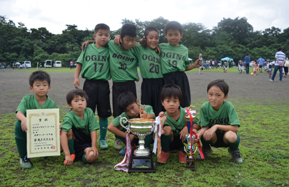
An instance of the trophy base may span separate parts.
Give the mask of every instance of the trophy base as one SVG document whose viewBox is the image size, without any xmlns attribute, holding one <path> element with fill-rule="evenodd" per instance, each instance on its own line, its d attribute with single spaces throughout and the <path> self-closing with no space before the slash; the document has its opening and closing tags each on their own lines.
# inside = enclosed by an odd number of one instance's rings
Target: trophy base
<svg viewBox="0 0 289 187">
<path fill-rule="evenodd" d="M 156 171 L 156 167 L 153 161 L 152 155 L 151 153 L 147 156 L 134 156 L 136 155 L 132 154 L 130 161 L 128 172 L 129 173 L 136 172 L 151 173 L 155 173 Z"/>
<path fill-rule="evenodd" d="M 197 170 L 196 169 L 195 161 L 194 157 L 192 158 L 187 157 L 186 162 L 186 169 L 193 171 Z"/>
</svg>

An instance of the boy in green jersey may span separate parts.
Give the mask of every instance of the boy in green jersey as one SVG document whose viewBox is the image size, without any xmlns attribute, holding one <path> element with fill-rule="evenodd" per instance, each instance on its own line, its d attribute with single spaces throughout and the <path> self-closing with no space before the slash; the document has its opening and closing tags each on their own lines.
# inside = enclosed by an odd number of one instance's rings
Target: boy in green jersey
<svg viewBox="0 0 289 187">
<path fill-rule="evenodd" d="M 81 54 L 78 59 L 75 74 L 74 85 L 76 89 L 79 85 L 79 75 L 81 71 L 82 77 L 86 79 L 84 83 L 83 90 L 87 93 L 88 97 L 87 103 L 87 107 L 91 108 L 94 113 L 97 105 L 97 110 L 99 117 L 100 133 L 100 137 L 99 141 L 100 149 L 107 149 L 108 145 L 105 139 L 106 138 L 108 122 L 108 117 L 111 116 L 110 100 L 109 96 L 110 92 L 108 80 L 111 79 L 109 63 L 109 52 L 107 44 L 110 36 L 110 28 L 105 24 L 98 24 L 95 26 L 93 38 L 94 37 L 96 43 L 89 44 Z"/>
<path fill-rule="evenodd" d="M 65 165 L 71 165 L 73 162 L 72 153 L 76 159 L 80 159 L 86 163 L 92 163 L 97 159 L 98 155 L 98 149 L 96 148 L 97 140 L 97 134 L 96 130 L 99 129 L 95 116 L 93 112 L 90 108 L 86 107 L 88 98 L 86 93 L 82 90 L 78 89 L 75 89 L 67 93 L 66 97 L 67 103 L 71 110 L 67 113 L 63 119 L 62 128 L 60 137 L 62 147 L 65 154 Z"/>
<path fill-rule="evenodd" d="M 29 80 L 29 85 L 30 83 L 29 89 L 36 95 L 28 95 L 24 96 L 16 110 L 16 117 L 18 120 L 15 126 L 15 139 L 19 155 L 20 155 L 20 164 L 21 168 L 27 169 L 32 167 L 32 162 L 27 156 L 27 127 L 26 110 L 33 109 L 38 109 L 57 108 L 55 102 L 50 99 L 47 94 L 51 87 L 50 84 L 51 80 L 49 74 L 43 71 L 35 71 L 30 75 Z"/>
<path fill-rule="evenodd" d="M 125 92 L 121 94 L 120 94 L 118 98 L 118 102 L 120 110 L 124 112 L 118 116 L 109 124 L 108 129 L 110 131 L 119 139 L 125 144 L 126 144 L 126 132 L 125 134 L 126 129 L 122 128 L 120 124 L 120 118 L 122 117 L 126 117 L 127 119 L 140 118 L 155 119 L 155 115 L 153 111 L 151 106 L 147 105 L 144 106 L 144 110 L 139 104 L 139 101 L 132 92 Z M 145 146 L 148 147 L 152 143 L 153 139 L 153 134 L 149 135 L 147 135 L 145 139 Z M 133 146 L 134 145 L 138 143 L 138 141 L 137 137 L 132 134 L 129 135 L 129 136 Z M 124 155 L 126 151 L 126 147 L 125 147 L 121 150 L 120 154 Z M 128 125 L 128 122 L 123 125 Z"/>
<path fill-rule="evenodd" d="M 217 80 L 211 81 L 207 87 L 208 101 L 202 104 L 200 111 L 200 122 L 201 130 L 197 133 L 198 137 L 201 137 L 201 140 L 203 147 L 202 149 L 204 154 L 205 159 L 207 159 L 208 155 L 212 153 L 211 146 L 216 147 L 229 147 L 228 150 L 232 157 L 234 162 L 238 163 L 242 163 L 242 159 L 239 148 L 240 138 L 237 134 L 240 124 L 237 114 L 232 103 L 225 100 L 228 98 L 229 86 L 224 80 L 219 79 Z M 196 158 L 201 159 L 200 154 Z"/>
<path fill-rule="evenodd" d="M 187 107 L 191 105 L 190 87 L 188 79 L 184 71 L 190 70 L 200 66 L 199 58 L 194 64 L 190 64 L 188 57 L 188 49 L 180 43 L 179 42 L 183 35 L 182 28 L 181 24 L 175 21 L 169 21 L 165 27 L 165 35 L 169 43 L 161 44 L 159 45 L 161 52 L 161 67 L 164 78 L 164 84 L 170 84 L 170 83 L 178 85 L 181 88 L 183 96 L 181 101 L 180 99 L 180 105 L 183 107 Z"/>
<path fill-rule="evenodd" d="M 162 118 L 165 114 L 165 121 L 163 129 L 164 133 L 161 137 L 161 145 L 162 149 L 160 158 L 157 161 L 160 163 L 166 163 L 170 155 L 169 151 L 174 150 L 178 150 L 179 162 L 182 163 L 186 163 L 186 157 L 187 155 L 184 150 L 184 144 L 183 144 L 186 139 L 186 135 L 189 133 L 186 124 L 185 116 L 186 112 L 185 112 L 184 108 L 180 107 L 180 102 L 182 98 L 182 92 L 179 86 L 172 84 L 167 84 L 162 88 L 161 93 L 161 102 L 167 112 L 162 112 L 158 115 Z M 199 120 L 195 116 L 194 120 L 194 124 L 199 124 Z"/>
</svg>

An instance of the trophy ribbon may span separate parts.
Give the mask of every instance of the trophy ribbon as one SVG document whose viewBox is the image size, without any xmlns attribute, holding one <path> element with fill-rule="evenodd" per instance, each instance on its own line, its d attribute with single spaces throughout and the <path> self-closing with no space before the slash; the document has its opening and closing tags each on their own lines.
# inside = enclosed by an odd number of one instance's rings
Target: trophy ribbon
<svg viewBox="0 0 289 187">
<path fill-rule="evenodd" d="M 191 114 L 192 113 L 190 113 L 188 108 L 186 108 L 186 111 L 190 118 L 191 127 L 190 128 L 190 132 L 191 146 L 192 144 L 193 146 L 193 142 L 192 135 L 195 135 L 195 139 L 199 138 L 198 137 L 196 133 L 195 132 L 194 130 L 193 132 L 193 118 Z M 201 156 L 202 159 L 204 159 L 204 157 L 202 149 L 200 142 L 200 141 L 197 142 L 198 146 L 199 152 Z M 192 146 L 191 147 L 191 156 L 193 156 Z M 187 124 L 186 125 L 187 127 Z"/>
<path fill-rule="evenodd" d="M 124 157 L 122 161 L 113 167 L 117 171 L 123 170 L 121 171 L 128 172 L 128 170 L 131 154 L 132 150 L 131 149 L 131 142 L 129 137 L 129 133 L 127 131 L 126 134 L 126 152 Z"/>
<path fill-rule="evenodd" d="M 160 139 L 162 132 L 162 125 L 161 123 L 162 119 L 158 116 L 155 121 L 155 125 L 154 130 L 155 136 L 153 149 L 153 153 L 156 154 L 157 151 L 157 155 L 160 155 L 161 153 L 161 144 Z"/>
</svg>

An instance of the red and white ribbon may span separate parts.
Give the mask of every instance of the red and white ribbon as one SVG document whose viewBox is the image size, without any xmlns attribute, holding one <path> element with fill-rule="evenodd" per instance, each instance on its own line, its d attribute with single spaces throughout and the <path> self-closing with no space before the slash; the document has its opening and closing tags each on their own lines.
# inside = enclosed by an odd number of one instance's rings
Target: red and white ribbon
<svg viewBox="0 0 289 187">
<path fill-rule="evenodd" d="M 117 171 L 123 170 L 121 171 L 128 172 L 128 168 L 130 163 L 130 159 L 132 151 L 131 148 L 131 142 L 129 137 L 129 133 L 126 133 L 126 152 L 124 157 L 122 161 L 113 167 Z"/>
</svg>

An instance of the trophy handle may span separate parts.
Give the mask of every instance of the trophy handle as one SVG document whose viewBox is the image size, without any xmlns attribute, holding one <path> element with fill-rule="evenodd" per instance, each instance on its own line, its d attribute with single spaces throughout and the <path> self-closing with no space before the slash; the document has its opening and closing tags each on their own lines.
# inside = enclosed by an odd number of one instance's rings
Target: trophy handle
<svg viewBox="0 0 289 187">
<path fill-rule="evenodd" d="M 129 132 L 131 132 L 128 130 L 130 129 L 128 124 L 128 127 L 124 126 L 123 123 L 127 123 L 128 121 L 129 120 L 125 117 L 120 117 L 120 125 Z"/>
</svg>

